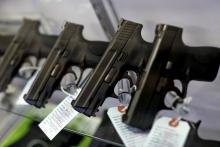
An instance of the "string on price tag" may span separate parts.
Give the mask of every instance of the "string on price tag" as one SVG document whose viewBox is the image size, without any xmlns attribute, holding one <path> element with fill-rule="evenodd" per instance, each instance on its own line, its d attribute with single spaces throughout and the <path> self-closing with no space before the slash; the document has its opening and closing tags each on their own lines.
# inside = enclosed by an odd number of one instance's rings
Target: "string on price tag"
<svg viewBox="0 0 220 147">
<path fill-rule="evenodd" d="M 184 115 L 188 114 L 190 110 L 188 107 L 192 99 L 192 97 L 187 97 L 183 99 L 176 95 L 174 95 L 174 96 L 171 103 L 168 103 L 166 100 L 165 103 L 169 106 L 176 112 L 177 112 L 179 116 L 177 118 L 173 118 L 161 116 L 160 118 L 156 120 L 154 124 L 144 145 L 144 147 L 162 147 L 160 146 L 167 147 L 184 147 L 184 145 L 188 136 L 190 129 L 188 122 L 180 120 Z M 175 103 L 175 108 L 174 106 Z"/>
<path fill-rule="evenodd" d="M 190 127 L 188 123 L 184 121 L 178 120 L 173 119 L 168 117 L 162 117 L 155 121 L 155 122 L 150 132 L 148 138 L 147 136 L 146 141 L 143 146 L 144 147 L 184 147 L 184 145 L 188 136 L 190 129 Z"/>
<path fill-rule="evenodd" d="M 45 133 L 47 137 L 51 140 L 69 123 L 78 113 L 78 112 L 74 110 L 71 104 L 72 100 L 74 100 L 75 99 L 71 96 L 67 96 L 50 114 L 45 118 L 44 119 L 39 125 L 40 129 Z M 77 94 L 75 94 L 77 98 L 77 96 L 79 93 L 81 89 L 77 89 Z"/>
</svg>

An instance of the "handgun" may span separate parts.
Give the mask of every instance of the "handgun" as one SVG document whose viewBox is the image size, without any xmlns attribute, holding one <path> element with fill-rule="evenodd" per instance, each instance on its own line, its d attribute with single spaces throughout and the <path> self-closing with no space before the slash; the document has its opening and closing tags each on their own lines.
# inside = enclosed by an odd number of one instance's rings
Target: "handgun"
<svg viewBox="0 0 220 147">
<path fill-rule="evenodd" d="M 71 66 L 75 65 L 83 69 L 90 68 L 88 67 L 94 68 L 98 63 L 102 55 L 107 48 L 108 42 L 100 41 L 89 41 L 85 39 L 82 35 L 83 26 L 78 24 L 67 22 L 64 27 L 64 29 L 59 36 L 49 55 L 46 60 L 45 64 L 39 72 L 30 89 L 24 97 L 25 101 L 32 105 L 33 105 L 39 108 L 44 106 L 47 101 L 55 90 L 60 90 L 60 84 L 63 76 L 67 73 L 71 72 Z"/>
<path fill-rule="evenodd" d="M 8 85 L 16 74 L 17 74 L 19 69 L 24 61 L 26 57 L 33 56 L 37 57 L 35 58 L 40 58 L 47 57 L 48 54 L 57 37 L 56 36 L 48 35 L 41 34 L 39 31 L 40 22 L 36 20 L 24 19 L 22 23 L 22 25 L 14 37 L 5 51 L 1 61 L 0 64 L 1 69 L 0 70 L 0 90 L 1 92 L 6 90 Z"/>
<path fill-rule="evenodd" d="M 118 30 L 111 41 L 100 61 L 94 70 L 94 71 L 89 79 L 79 94 L 75 102 L 73 100 L 72 105 L 75 110 L 88 116 L 93 116 L 98 110 L 99 106 L 101 106 L 105 99 L 110 96 L 115 98 L 114 87 L 119 80 L 123 78 L 130 78 L 126 76 L 126 71 L 131 70 L 137 73 L 140 77 L 143 69 L 143 68 L 147 62 L 151 51 L 152 44 L 148 42 L 144 41 L 141 35 L 141 31 L 143 26 L 141 24 L 126 20 L 122 20 L 119 26 Z"/>
<path fill-rule="evenodd" d="M 0 57 L 3 56 L 3 55 L 5 51 L 9 45 L 11 41 L 12 41 L 14 36 L 12 35 L 0 35 Z"/>
<path fill-rule="evenodd" d="M 218 72 L 220 61 L 220 49 L 216 47 L 201 46 L 199 47 L 192 47 L 185 45 L 182 39 L 182 35 L 183 29 L 179 27 L 161 24 L 156 27 L 155 36 L 153 43 L 152 51 L 149 59 L 143 71 L 137 90 L 133 96 L 129 105 L 126 113 L 123 117 L 123 121 L 128 124 L 135 127 L 142 129 L 148 129 L 151 127 L 155 117 L 158 112 L 163 109 L 171 109 L 173 106 L 174 108 L 179 104 L 181 104 L 186 96 L 187 92 L 188 83 L 192 80 L 203 81 L 213 81 L 216 77 Z M 178 98 L 172 102 L 172 107 L 168 107 L 164 102 L 166 96 L 169 92 L 174 92 Z M 179 80 L 182 86 L 178 87 L 173 80 Z"/>
</svg>

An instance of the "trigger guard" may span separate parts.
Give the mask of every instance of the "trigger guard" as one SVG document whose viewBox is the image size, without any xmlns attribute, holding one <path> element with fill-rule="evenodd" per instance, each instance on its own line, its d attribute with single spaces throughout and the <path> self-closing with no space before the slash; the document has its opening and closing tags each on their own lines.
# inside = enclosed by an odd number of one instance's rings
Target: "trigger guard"
<svg viewBox="0 0 220 147">
<path fill-rule="evenodd" d="M 125 72 L 122 77 L 118 82 L 123 79 L 128 79 L 130 83 L 130 88 L 137 84 L 137 74 L 133 71 L 129 70 Z"/>
<path fill-rule="evenodd" d="M 186 97 L 188 85 L 188 82 L 184 81 L 180 81 L 182 86 L 182 89 L 181 90 L 177 87 L 174 85 L 174 81 L 170 82 L 168 87 L 166 91 L 168 92 L 169 91 L 174 91 L 178 96 L 182 98 Z"/>
<path fill-rule="evenodd" d="M 182 93 L 178 88 L 174 86 L 174 87 L 171 88 L 170 91 L 174 91 L 178 96 L 182 97 Z"/>
</svg>

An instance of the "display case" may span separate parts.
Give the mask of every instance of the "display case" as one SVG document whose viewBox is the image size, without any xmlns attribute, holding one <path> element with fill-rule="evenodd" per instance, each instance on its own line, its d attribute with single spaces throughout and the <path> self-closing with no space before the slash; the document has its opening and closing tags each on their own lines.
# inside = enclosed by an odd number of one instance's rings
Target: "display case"
<svg viewBox="0 0 220 147">
<path fill-rule="evenodd" d="M 79 1 L 75 0 L 45 0 L 34 0 L 30 1 L 26 0 L 4 0 L 0 2 L 0 34 L 4 35 L 8 34 L 15 35 L 24 17 L 28 18 L 41 20 L 41 27 L 40 31 L 47 34 L 59 35 L 66 21 L 84 25 L 83 35 L 90 40 L 97 40 L 106 41 L 110 40 L 117 29 L 117 25 L 121 18 L 129 19 L 143 24 L 142 37 L 152 43 L 156 24 L 161 23 L 176 25 L 184 27 L 183 40 L 186 45 L 220 46 L 219 39 L 220 27 L 218 24 L 220 21 L 218 14 L 219 10 L 217 1 L 211 2 L 200 0 L 193 2 L 189 0 L 177 3 L 175 0 L 170 0 L 165 3 L 163 0 L 152 1 L 154 0 L 146 1 L 142 0 L 138 1 L 124 1 L 109 0 L 105 2 L 97 0 L 83 0 Z M 68 95 L 60 91 L 55 91 L 44 107 L 39 109 L 26 103 L 23 98 L 25 94 L 30 87 L 33 79 L 29 77 L 27 79 L 15 77 L 12 82 L 8 87 L 7 92 L 0 92 L 0 117 L 7 118 L 0 121 L 0 139 L 4 139 L 8 134 L 6 132 L 12 128 L 6 127 L 9 122 L 19 123 L 23 118 L 35 121 L 39 123 L 52 112 L 55 107 L 61 103 Z M 220 74 L 219 72 L 214 82 L 210 83 L 202 82 L 190 82 L 187 96 L 192 96 L 193 99 L 190 105 L 190 114 L 184 118 L 194 121 L 203 120 L 198 132 L 202 138 L 220 141 L 220 121 L 219 94 Z M 88 117 L 80 113 L 63 129 L 71 133 L 89 137 L 95 140 L 116 146 L 125 146 L 108 117 L 107 112 L 108 109 L 119 105 L 119 99 L 111 97 L 106 99 L 96 116 Z M 101 13 L 104 16 L 100 17 Z"/>
</svg>

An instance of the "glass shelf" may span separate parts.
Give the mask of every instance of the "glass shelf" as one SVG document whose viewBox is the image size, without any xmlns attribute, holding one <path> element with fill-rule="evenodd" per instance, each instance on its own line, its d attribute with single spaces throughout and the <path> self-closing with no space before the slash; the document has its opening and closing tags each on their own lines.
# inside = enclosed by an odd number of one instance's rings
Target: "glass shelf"
<svg viewBox="0 0 220 147">
<path fill-rule="evenodd" d="M 13 92 L 13 94 L 6 95 L 1 97 L 0 111 L 5 111 L 9 113 L 12 113 L 18 116 L 24 117 L 35 121 L 40 122 L 63 100 L 66 96 L 61 92 L 56 91 L 49 100 L 45 107 L 40 109 L 33 106 L 29 105 L 24 101 L 22 96 L 20 96 L 22 93 L 22 89 L 24 88 L 26 81 L 21 79 L 15 78 L 17 79 L 13 80 L 12 85 L 17 88 L 11 88 Z M 104 108 L 98 112 L 97 116 L 95 117 L 88 117 L 79 113 L 64 129 L 69 132 L 74 133 L 93 138 L 102 142 L 108 143 L 117 146 L 123 146 L 123 144 L 121 140 L 112 125 L 109 119 L 106 114 L 105 108 L 106 108 L 104 103 Z M 111 134 L 107 134 L 109 133 L 105 130 L 111 130 Z M 109 103 L 115 103 L 113 98 L 113 101 Z"/>
<path fill-rule="evenodd" d="M 208 83 L 192 82 L 189 86 L 189 93 L 193 98 L 190 108 L 191 110 L 190 115 L 187 116 L 186 119 L 191 120 L 195 122 L 198 120 L 203 120 L 198 132 L 201 138 L 215 140 L 220 140 L 220 135 L 219 137 L 220 129 L 219 116 L 220 112 L 219 105 L 220 101 L 219 101 L 216 87 L 219 87 L 220 73 L 219 73 L 216 80 L 212 83 Z M 108 117 L 105 112 L 108 108 L 119 105 L 119 101 L 113 98 L 108 98 L 104 103 L 101 108 L 96 117 L 88 117 L 80 114 L 69 123 L 64 129 L 70 132 L 93 138 L 97 140 L 117 146 L 124 146 L 120 138 L 111 123 Z M 23 88 L 24 88 L 27 81 L 17 78 L 13 80 L 12 85 L 13 85 L 10 91 L 13 93 L 5 96 L 1 96 L 0 110 L 3 111 L 34 120 L 40 123 L 66 96 L 64 93 L 56 91 L 49 100 L 45 107 L 40 109 L 34 107 L 25 103 L 22 96 L 20 96 Z M 209 95 L 211 96 L 209 99 L 205 98 Z M 203 90 L 207 93 L 202 92 Z"/>
</svg>

